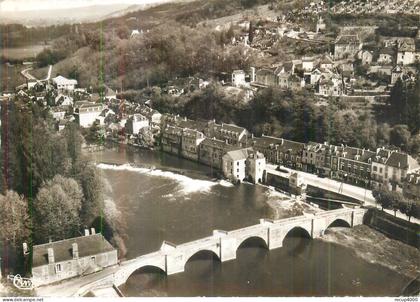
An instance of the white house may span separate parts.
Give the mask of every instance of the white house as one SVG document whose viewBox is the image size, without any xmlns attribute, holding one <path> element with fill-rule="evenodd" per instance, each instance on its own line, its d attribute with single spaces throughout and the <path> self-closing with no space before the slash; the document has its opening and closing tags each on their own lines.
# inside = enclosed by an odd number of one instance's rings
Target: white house
<svg viewBox="0 0 420 302">
<path fill-rule="evenodd" d="M 99 116 L 104 108 L 102 104 L 98 104 L 94 103 L 95 104 L 84 104 L 77 108 L 76 111 L 75 115 L 78 120 L 79 124 L 79 126 L 84 127 L 88 127 L 92 126 Z"/>
<path fill-rule="evenodd" d="M 99 115 L 97 118 L 97 122 L 98 120 L 100 125 L 104 125 L 105 123 L 105 119 L 109 116 L 115 115 L 115 113 L 112 109 L 108 108 L 105 108 Z"/>
<path fill-rule="evenodd" d="M 68 79 L 60 75 L 52 79 L 52 80 L 54 84 L 57 88 L 59 90 L 70 90 L 70 91 L 74 90 L 76 85 L 77 85 L 77 80 L 72 79 Z"/>
<path fill-rule="evenodd" d="M 225 177 L 234 182 L 240 182 L 246 179 L 246 161 L 248 156 L 247 149 L 241 149 L 228 152 L 222 157 L 222 163 L 223 173 Z"/>
<path fill-rule="evenodd" d="M 264 171 L 266 168 L 266 160 L 263 154 L 257 151 L 251 151 L 249 152 L 248 153 L 248 157 L 246 161 L 246 173 L 248 177 L 251 181 L 255 183 L 259 183 L 263 181 Z"/>
<path fill-rule="evenodd" d="M 73 106 L 73 98 L 69 96 L 61 94 L 58 94 L 56 98 L 55 97 L 55 102 L 56 106 Z"/>
<path fill-rule="evenodd" d="M 54 119 L 58 121 L 64 119 L 66 112 L 65 108 L 58 106 L 60 107 L 55 107 L 51 108 L 51 112 L 53 116 Z"/>
<path fill-rule="evenodd" d="M 245 85 L 245 72 L 242 70 L 234 70 L 232 74 L 232 85 L 236 87 L 239 87 Z"/>
<path fill-rule="evenodd" d="M 314 59 L 310 57 L 303 57 L 302 60 L 302 69 L 305 71 L 312 71 L 314 67 Z"/>
<path fill-rule="evenodd" d="M 32 280 L 35 286 L 39 286 L 61 281 L 65 279 L 72 278 L 100 271 L 107 267 L 118 264 L 118 256 L 117 251 L 103 236 L 92 229 L 91 233 L 86 229 L 85 236 L 67 239 L 33 246 L 32 263 Z"/>
<path fill-rule="evenodd" d="M 140 114 L 135 114 L 129 118 L 126 122 L 125 127 L 127 132 L 131 134 L 138 134 L 141 128 L 149 127 L 149 120 L 144 116 Z"/>
</svg>

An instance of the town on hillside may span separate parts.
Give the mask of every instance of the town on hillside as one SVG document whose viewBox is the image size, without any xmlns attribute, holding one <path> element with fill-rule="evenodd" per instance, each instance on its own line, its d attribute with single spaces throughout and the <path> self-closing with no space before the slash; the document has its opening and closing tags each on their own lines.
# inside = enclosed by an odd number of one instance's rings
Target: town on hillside
<svg viewBox="0 0 420 302">
<path fill-rule="evenodd" d="M 187 263 L 195 252 L 212 251 L 221 262 L 236 259 L 236 251 L 250 238 L 262 238 L 269 250 L 282 247 L 290 231 L 297 228 L 314 239 L 326 235 L 325 242 L 337 242 L 351 237 L 348 233 L 328 235 L 328 228 L 365 225 L 383 234 L 374 238 L 390 245 L 389 253 L 399 245 L 385 240 L 397 240 L 418 249 L 418 229 L 420 214 L 420 25 L 412 26 L 411 20 L 419 16 L 420 2 L 415 0 L 281 1 L 239 1 L 242 9 L 215 1 L 213 6 L 204 3 L 191 14 L 185 14 L 168 4 L 150 8 L 151 19 L 142 28 L 134 12 L 109 19 L 114 30 L 95 36 L 88 25 L 72 24 L 68 40 L 47 47 L 32 60 L 22 61 L 18 76 L 25 81 L 13 87 L 2 83 L 0 93 L 2 167 L 0 200 L 6 205 L 1 213 L 14 212 L 10 219 L 1 220 L 11 231 L 1 252 L 13 255 L 12 244 L 19 251 L 12 260 L 17 269 L 30 271 L 26 276 L 12 273 L 14 269 L 0 270 L 0 275 L 20 291 L 38 289 L 47 296 L 62 290 L 63 295 L 121 297 L 125 295 L 123 288 L 132 274 L 144 267 L 156 267 L 168 275 L 187 271 Z M 249 215 L 248 204 L 238 209 L 212 206 L 211 211 L 227 212 L 226 221 L 232 219 L 232 230 L 215 229 L 210 237 L 203 237 L 201 228 L 189 238 L 182 227 L 182 239 L 192 239 L 181 244 L 164 241 L 158 251 L 151 252 L 157 245 L 140 244 L 124 232 L 132 227 L 133 221 L 119 216 L 131 211 L 140 217 L 134 233 L 150 232 L 160 240 L 176 228 L 162 223 L 176 202 L 176 192 L 164 192 L 170 185 L 158 183 L 159 193 L 172 201 L 163 215 L 145 207 L 145 212 L 157 215 L 146 219 L 137 213 L 138 204 L 131 203 L 140 193 L 129 189 L 135 183 L 145 185 L 134 176 L 117 191 L 129 194 L 121 212 L 104 193 L 113 195 L 112 180 L 100 181 L 99 167 L 122 174 L 127 170 L 141 174 L 154 173 L 191 186 L 220 186 L 242 190 L 236 196 L 260 196 L 263 188 L 273 219 L 260 218 L 259 224 L 244 227 L 232 216 Z M 90 155 L 107 150 L 111 146 L 138 153 L 165 154 L 183 162 L 173 172 L 150 165 L 139 168 L 127 158 L 128 164 L 95 162 Z M 172 36 L 167 26 L 155 30 L 157 16 L 172 13 L 175 21 L 181 24 Z M 364 228 L 343 246 L 360 245 L 366 262 L 374 263 L 362 242 L 370 234 Z M 206 180 L 195 179 L 181 169 L 192 163 L 207 170 Z M 418 263 L 410 255 L 419 255 L 407 248 L 407 254 L 396 261 L 418 273 Z M 403 289 L 403 293 L 419 292 L 418 277 Z M 384 26 L 401 16 L 409 20 L 395 28 Z M 2 57 L 2 63 L 11 69 L 21 64 Z M 117 73 L 106 72 L 118 54 Z M 364 281 L 352 276 L 352 286 L 356 288 Z M 152 206 L 159 207 L 159 197 L 154 196 Z M 129 248 L 141 246 L 142 256 Z M 230 9 L 220 14 L 217 4 Z M 186 10 L 189 4 L 180 2 L 178 6 Z M 254 210 L 269 212 L 259 204 Z M 60 47 L 72 49 L 71 53 L 61 52 Z M 34 147 L 23 145 L 35 139 Z M 202 16 L 203 12 L 213 12 L 208 18 Z M 39 235 L 29 235 L 35 229 Z"/>
</svg>

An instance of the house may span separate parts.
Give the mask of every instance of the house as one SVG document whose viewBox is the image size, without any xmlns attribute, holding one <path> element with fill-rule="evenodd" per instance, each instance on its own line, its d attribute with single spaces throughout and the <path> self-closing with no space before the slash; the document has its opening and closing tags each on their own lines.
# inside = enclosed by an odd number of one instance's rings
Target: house
<svg viewBox="0 0 420 302">
<path fill-rule="evenodd" d="M 246 172 L 248 180 L 254 183 L 261 183 L 264 179 L 264 175 L 266 168 L 266 160 L 263 154 L 257 151 L 253 151 L 252 149 L 248 151 L 248 156 L 246 162 L 246 166 L 247 170 Z"/>
<path fill-rule="evenodd" d="M 138 134 L 140 130 L 140 129 L 144 128 L 149 127 L 149 120 L 144 116 L 140 114 L 136 113 L 128 118 L 125 125 L 126 132 L 130 134 Z"/>
<path fill-rule="evenodd" d="M 373 55 L 371 51 L 364 50 L 360 50 L 358 54 L 358 58 L 361 60 L 363 65 L 369 65 L 371 64 L 373 59 Z"/>
<path fill-rule="evenodd" d="M 244 147 L 247 145 L 247 138 L 248 132 L 245 128 L 237 126 L 233 124 L 222 123 L 220 124 L 215 123 L 215 121 L 210 121 L 208 124 L 208 128 L 206 132 L 206 136 L 209 137 L 224 141 L 228 144 L 233 145 Z"/>
<path fill-rule="evenodd" d="M 341 59 L 347 57 L 353 57 L 357 54 L 359 50 L 361 50 L 363 45 L 361 41 L 358 36 L 359 35 L 342 35 L 340 36 L 339 36 L 334 45 L 334 58 L 337 59 Z"/>
<path fill-rule="evenodd" d="M 196 161 L 198 161 L 199 155 L 199 145 L 200 145 L 203 140 L 204 142 L 205 137 L 203 133 L 194 129 L 192 129 L 184 128 L 182 135 L 181 146 L 181 155 L 185 158 Z"/>
<path fill-rule="evenodd" d="M 237 183 L 241 182 L 245 180 L 249 180 L 255 183 L 262 182 L 266 163 L 265 158 L 263 154 L 250 148 L 245 148 L 227 152 L 222 158 L 223 166 L 222 170 L 225 177 L 234 182 Z"/>
<path fill-rule="evenodd" d="M 106 86 L 105 85 L 105 90 L 104 94 L 105 100 L 109 100 L 108 101 L 113 99 L 117 99 L 117 92 L 111 89 L 110 87 Z"/>
<path fill-rule="evenodd" d="M 199 144 L 199 162 L 206 165 L 218 170 L 222 170 L 223 165 L 222 161 L 223 156 L 229 151 L 238 149 L 241 147 L 237 147 L 230 145 L 225 141 L 213 138 L 206 138 Z"/>
<path fill-rule="evenodd" d="M 319 67 L 322 69 L 327 69 L 332 70 L 334 67 L 334 62 L 330 56 L 329 55 L 325 55 L 319 62 Z"/>
<path fill-rule="evenodd" d="M 60 75 L 52 79 L 53 84 L 55 85 L 58 90 L 65 91 L 70 91 L 74 90 L 76 85 L 77 85 L 77 80 L 72 79 L 68 79 Z"/>
<path fill-rule="evenodd" d="M 55 105 L 58 106 L 73 106 L 73 98 L 67 95 L 61 94 L 60 92 L 55 98 Z"/>
<path fill-rule="evenodd" d="M 371 174 L 372 160 L 376 154 L 376 153 L 369 150 L 345 146 L 339 153 L 333 155 L 334 157 L 338 157 L 338 171 L 333 171 L 334 175 L 338 178 L 349 182 L 363 185 L 368 186 L 371 178 Z"/>
<path fill-rule="evenodd" d="M 111 109 L 110 108 L 106 108 L 102 110 L 102 111 L 99 115 L 96 120 L 99 122 L 99 125 L 104 125 L 104 124 L 112 122 L 111 117 L 114 116 L 115 116 L 115 112 Z"/>
<path fill-rule="evenodd" d="M 134 29 L 134 31 L 133 29 L 130 35 L 130 38 L 133 38 L 140 35 L 140 34 L 144 32 L 142 30 L 141 33 L 138 29 Z"/>
<path fill-rule="evenodd" d="M 302 169 L 302 152 L 304 148 L 305 144 L 288 140 L 281 138 L 277 138 L 264 135 L 261 137 L 252 138 L 252 145 L 255 150 L 262 153 L 265 157 L 268 162 L 274 164 L 279 164 L 287 166 L 296 169 Z"/>
<path fill-rule="evenodd" d="M 246 160 L 248 156 L 247 149 L 240 149 L 238 150 L 230 151 L 225 154 L 222 158 L 223 166 L 223 173 L 225 177 L 234 182 L 237 183 L 244 181 L 246 178 Z"/>
<path fill-rule="evenodd" d="M 315 65 L 315 62 L 313 58 L 311 57 L 303 57 L 302 60 L 302 69 L 305 71 L 312 71 Z"/>
<path fill-rule="evenodd" d="M 100 234 L 96 234 L 93 228 L 91 234 L 87 229 L 84 236 L 33 246 L 32 265 L 32 281 L 35 287 L 61 281 L 66 279 L 97 272 L 107 267 L 113 266 L 118 263 L 117 250 Z"/>
<path fill-rule="evenodd" d="M 419 171 L 420 167 L 419 163 L 415 159 L 409 155 L 405 153 L 394 151 L 390 155 L 385 164 L 385 170 L 383 182 L 386 185 L 393 191 L 398 190 L 402 190 L 403 182 L 406 178 L 408 174 L 414 172 Z"/>
<path fill-rule="evenodd" d="M 322 149 L 322 144 L 314 142 L 308 142 L 304 147 L 302 154 L 302 167 L 303 171 L 307 172 L 314 173 L 316 168 L 316 158 L 318 151 Z"/>
<path fill-rule="evenodd" d="M 158 126 L 161 124 L 162 120 L 162 114 L 155 110 L 145 105 L 139 105 L 135 110 L 136 113 L 139 113 L 147 118 L 152 126 Z"/>
<path fill-rule="evenodd" d="M 322 17 L 319 17 L 319 18 L 316 25 L 316 33 L 323 32 L 326 30 L 326 25 Z"/>
<path fill-rule="evenodd" d="M 35 88 L 37 85 L 38 81 L 34 79 L 28 79 L 27 82 L 27 89 L 29 90 Z"/>
<path fill-rule="evenodd" d="M 403 188 L 402 190 L 403 194 L 406 198 L 419 201 L 420 199 L 420 171 L 416 171 L 418 172 L 414 172 L 408 173 L 403 183 Z"/>
<path fill-rule="evenodd" d="M 78 108 L 76 109 L 75 116 L 78 122 L 80 127 L 84 127 L 86 128 L 92 126 L 99 116 L 104 108 L 105 107 L 101 104 L 93 103 L 89 104 L 83 104 Z"/>
<path fill-rule="evenodd" d="M 409 80 L 413 80 L 413 82 L 416 78 L 416 69 L 413 67 L 396 65 L 392 70 L 391 73 L 391 85 L 394 85 L 397 81 L 399 79 L 404 80 L 402 81 Z"/>
<path fill-rule="evenodd" d="M 396 56 L 396 53 L 394 49 L 392 48 L 384 48 L 379 52 L 379 56 L 377 62 L 380 64 L 391 64 Z"/>
<path fill-rule="evenodd" d="M 232 85 L 236 87 L 238 87 L 242 86 L 246 84 L 245 79 L 245 75 L 246 75 L 244 71 L 242 70 L 234 70 L 232 74 Z"/>
<path fill-rule="evenodd" d="M 270 86 L 276 86 L 277 84 L 277 78 L 273 71 L 268 69 L 261 69 L 256 72 L 256 73 L 254 85 L 257 84 L 267 87 Z"/>
<path fill-rule="evenodd" d="M 328 96 L 338 96 L 342 95 L 343 91 L 343 87 L 341 79 L 336 75 L 331 75 L 333 76 L 325 77 L 324 75 L 320 78 L 319 82 L 318 93 L 319 95 Z"/>
<path fill-rule="evenodd" d="M 377 148 L 376 153 L 376 154 L 372 159 L 371 180 L 371 184 L 373 188 L 377 188 L 380 187 L 386 182 L 385 173 L 387 171 L 386 164 L 387 161 L 390 156 L 390 155 L 393 150 L 382 148 Z"/>
<path fill-rule="evenodd" d="M 183 128 L 176 126 L 167 125 L 162 131 L 161 146 L 163 151 L 166 152 L 179 156 L 181 153 L 182 138 L 183 132 Z"/>
<path fill-rule="evenodd" d="M 66 112 L 66 108 L 60 106 L 58 107 L 54 107 L 50 109 L 52 114 L 53 118 L 58 121 L 62 119 L 64 119 Z"/>
<path fill-rule="evenodd" d="M 396 63 L 398 64 L 407 65 L 412 64 L 419 58 L 416 54 L 415 44 L 414 39 L 408 38 L 402 38 L 397 41 L 397 59 Z"/>
<path fill-rule="evenodd" d="M 309 84 L 314 85 L 318 83 L 322 75 L 322 72 L 317 68 L 316 68 L 311 71 L 312 72 L 306 73 L 305 72 L 305 77 L 308 78 Z"/>
</svg>

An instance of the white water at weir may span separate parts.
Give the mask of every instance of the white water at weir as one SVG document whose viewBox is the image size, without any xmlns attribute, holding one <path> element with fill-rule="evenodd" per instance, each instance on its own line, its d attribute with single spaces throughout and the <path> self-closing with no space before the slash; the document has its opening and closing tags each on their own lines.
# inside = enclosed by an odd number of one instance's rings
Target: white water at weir
<svg viewBox="0 0 420 302">
<path fill-rule="evenodd" d="M 212 187 L 216 185 L 220 185 L 225 187 L 229 187 L 233 186 L 230 182 L 223 180 L 217 182 L 205 180 L 194 179 L 184 175 L 179 174 L 169 171 L 165 171 L 158 169 L 153 169 L 138 167 L 133 166 L 127 163 L 126 164 L 118 165 L 100 163 L 96 165 L 100 169 L 106 170 L 121 171 L 125 171 L 157 177 L 161 177 L 170 179 L 176 181 L 181 188 L 180 193 L 185 194 L 189 194 L 197 192 L 209 192 Z"/>
</svg>

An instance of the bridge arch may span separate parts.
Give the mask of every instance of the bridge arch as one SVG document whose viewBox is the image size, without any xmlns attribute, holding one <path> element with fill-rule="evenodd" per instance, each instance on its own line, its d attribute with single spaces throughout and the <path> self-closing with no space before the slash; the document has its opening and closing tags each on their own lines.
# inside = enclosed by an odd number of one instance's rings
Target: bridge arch
<svg viewBox="0 0 420 302">
<path fill-rule="evenodd" d="M 351 227 L 351 222 L 350 222 L 346 219 L 340 218 L 338 218 L 334 220 L 325 228 L 327 229 L 335 227 Z"/>
<path fill-rule="evenodd" d="M 166 274 L 166 271 L 164 266 L 157 265 L 153 264 L 145 264 L 143 263 L 136 266 L 133 266 L 124 270 L 123 270 L 120 272 L 124 274 L 123 275 L 119 281 L 118 284 L 122 284 L 127 282 L 127 281 L 135 272 L 140 271 L 146 269 L 154 270 L 162 272 L 164 274 Z"/>
<path fill-rule="evenodd" d="M 260 245 L 261 246 L 268 249 L 268 244 L 267 239 L 261 236 L 259 236 L 253 235 L 255 236 L 251 236 L 243 238 L 242 239 L 240 242 L 238 242 L 236 249 L 237 250 L 241 247 L 245 246 L 245 245 L 250 243 L 252 241 L 259 243 Z"/>
<path fill-rule="evenodd" d="M 284 231 L 284 236 L 282 240 L 283 244 L 286 238 L 291 236 L 312 238 L 311 234 L 311 230 L 306 227 L 307 226 L 302 225 L 302 226 L 297 225 L 290 228 L 285 232 Z"/>
<path fill-rule="evenodd" d="M 192 259 L 193 258 L 198 256 L 199 255 L 207 254 L 208 255 L 212 255 L 213 257 L 213 259 L 217 259 L 217 261 L 221 262 L 220 256 L 213 250 L 209 249 L 203 249 L 196 251 L 185 258 L 184 269 L 185 270 L 187 263 L 191 261 Z"/>
</svg>

